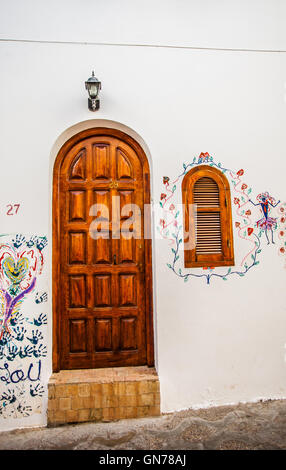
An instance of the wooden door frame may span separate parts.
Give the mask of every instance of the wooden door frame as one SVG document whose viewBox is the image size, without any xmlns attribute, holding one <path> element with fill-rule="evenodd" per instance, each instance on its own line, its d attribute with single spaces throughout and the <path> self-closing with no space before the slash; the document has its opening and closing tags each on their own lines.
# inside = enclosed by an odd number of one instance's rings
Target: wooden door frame
<svg viewBox="0 0 286 470">
<path fill-rule="evenodd" d="M 54 164 L 53 173 L 52 217 L 53 223 L 52 271 L 52 276 L 53 340 L 52 354 L 53 358 L 53 372 L 58 372 L 60 369 L 60 316 L 56 313 L 60 311 L 60 248 L 60 216 L 59 212 L 60 192 L 60 173 L 61 165 L 65 157 L 72 147 L 84 139 L 95 136 L 107 136 L 116 138 L 121 140 L 130 146 L 136 153 L 142 164 L 143 172 L 143 191 L 144 199 L 143 204 L 151 204 L 150 172 L 149 163 L 146 155 L 139 143 L 126 133 L 112 128 L 97 127 L 81 131 L 66 141 L 59 151 Z M 148 233 L 148 238 L 144 238 L 145 254 L 145 304 L 146 326 L 146 340 L 147 366 L 154 366 L 154 341 L 153 318 L 153 292 L 152 267 L 151 210 L 148 217 L 144 217 L 144 221 L 147 226 L 144 226 L 144 234 Z"/>
</svg>

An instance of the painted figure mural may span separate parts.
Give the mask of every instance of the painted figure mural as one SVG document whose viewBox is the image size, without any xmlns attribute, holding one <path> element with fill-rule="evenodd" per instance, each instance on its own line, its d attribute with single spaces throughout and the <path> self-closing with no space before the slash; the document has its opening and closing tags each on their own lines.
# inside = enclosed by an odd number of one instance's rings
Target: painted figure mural
<svg viewBox="0 0 286 470">
<path fill-rule="evenodd" d="M 255 206 L 260 206 L 263 214 L 262 218 L 256 222 L 257 227 L 264 231 L 267 241 L 269 245 L 268 231 L 272 232 L 271 233 L 271 239 L 273 244 L 274 242 L 273 236 L 273 232 L 277 227 L 277 218 L 273 218 L 269 216 L 270 210 L 270 205 L 274 208 L 280 203 L 280 199 L 276 204 L 274 198 L 270 196 L 268 192 L 260 193 L 256 198 L 259 203 L 254 203 L 250 198 L 249 201 Z"/>
</svg>

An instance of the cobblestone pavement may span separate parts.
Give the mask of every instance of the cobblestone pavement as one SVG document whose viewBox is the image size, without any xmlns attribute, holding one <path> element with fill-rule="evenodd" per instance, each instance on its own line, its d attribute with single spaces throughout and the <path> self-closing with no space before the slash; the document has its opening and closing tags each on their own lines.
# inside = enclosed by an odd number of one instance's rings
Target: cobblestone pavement
<svg viewBox="0 0 286 470">
<path fill-rule="evenodd" d="M 159 417 L 138 419 L 101 423 L 88 423 L 73 425 L 68 425 L 52 428 L 34 428 L 0 433 L 0 450 L 126 450 L 177 450 L 214 449 L 227 450 L 286 449 L 286 400 L 277 400 L 247 404 L 240 404 L 236 406 L 224 406 L 198 410 L 190 410 L 163 415 Z"/>
</svg>

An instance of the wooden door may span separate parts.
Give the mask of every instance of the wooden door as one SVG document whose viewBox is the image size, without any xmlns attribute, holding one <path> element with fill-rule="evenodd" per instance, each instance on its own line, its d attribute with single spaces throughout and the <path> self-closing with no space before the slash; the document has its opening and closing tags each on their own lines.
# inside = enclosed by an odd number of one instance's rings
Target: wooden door
<svg viewBox="0 0 286 470">
<path fill-rule="evenodd" d="M 150 361 L 147 357 L 148 343 L 150 348 L 150 312 L 146 313 L 146 309 L 151 309 L 151 303 L 146 291 L 146 278 L 152 290 L 151 277 L 150 250 L 144 239 L 144 204 L 149 198 L 149 173 L 140 151 L 120 136 L 113 136 L 108 132 L 102 133 L 98 131 L 81 139 L 62 152 L 63 156 L 55 166 L 54 215 L 57 219 L 54 224 L 54 249 L 55 285 L 54 317 L 58 330 L 55 334 L 57 345 L 55 369 L 68 369 L 142 365 Z M 136 223 L 130 223 L 130 217 L 134 215 L 129 203 L 137 206 Z"/>
</svg>

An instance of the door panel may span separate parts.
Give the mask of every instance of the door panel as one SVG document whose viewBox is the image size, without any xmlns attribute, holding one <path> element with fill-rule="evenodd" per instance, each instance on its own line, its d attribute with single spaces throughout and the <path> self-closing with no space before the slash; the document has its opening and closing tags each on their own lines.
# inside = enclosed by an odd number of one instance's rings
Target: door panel
<svg viewBox="0 0 286 470">
<path fill-rule="evenodd" d="M 61 294 L 58 299 L 59 311 L 59 344 L 60 368 L 65 369 L 142 365 L 147 363 L 146 346 L 146 304 L 144 222 L 144 190 L 143 165 L 139 156 L 131 146 L 122 140 L 111 136 L 100 135 L 89 137 L 71 147 L 62 162 L 60 169 L 58 207 L 59 221 L 59 274 Z M 105 205 L 103 210 L 90 209 L 95 204 Z M 136 205 L 136 220 L 132 208 L 132 204 Z"/>
</svg>

